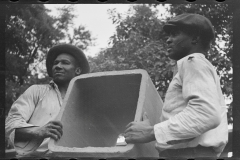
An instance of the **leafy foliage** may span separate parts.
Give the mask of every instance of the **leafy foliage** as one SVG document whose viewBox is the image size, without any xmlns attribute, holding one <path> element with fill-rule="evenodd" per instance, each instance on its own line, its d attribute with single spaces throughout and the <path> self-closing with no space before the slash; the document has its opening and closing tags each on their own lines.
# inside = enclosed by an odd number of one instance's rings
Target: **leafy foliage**
<svg viewBox="0 0 240 160">
<path fill-rule="evenodd" d="M 109 43 L 112 47 L 102 51 L 97 57 L 90 59 L 92 63 L 92 72 L 102 71 L 119 70 L 137 69 L 138 68 L 147 70 L 151 78 L 159 92 L 163 98 L 165 93 L 172 76 L 172 67 L 174 64 L 167 56 L 166 48 L 164 41 L 167 39 L 161 29 L 163 24 L 157 17 L 157 11 L 153 11 L 150 6 L 146 5 L 135 5 L 130 8 L 129 12 L 125 18 L 114 10 L 110 10 L 109 13 L 113 23 L 116 25 L 116 32 L 110 39 L 110 43 Z"/>
<path fill-rule="evenodd" d="M 63 35 L 59 32 L 52 26 L 53 20 L 51 17 L 47 16 L 45 8 L 41 5 L 7 5 L 6 24 L 6 76 L 7 80 L 11 80 L 18 83 L 23 84 L 23 75 L 26 75 L 28 71 L 28 66 L 33 63 L 35 59 L 39 57 L 38 50 L 43 50 L 47 48 L 52 44 L 51 39 L 55 38 L 58 39 L 62 38 Z M 59 34 L 53 34 L 57 32 Z"/>
<path fill-rule="evenodd" d="M 55 17 L 49 15 L 50 10 L 46 9 L 44 5 L 40 4 L 13 4 L 7 5 L 6 22 L 6 26 L 5 30 L 6 34 L 6 51 L 5 55 L 6 59 L 6 76 L 5 80 L 6 92 L 6 100 L 5 113 L 7 114 L 12 104 L 21 93 L 32 84 L 41 83 L 48 83 L 51 78 L 46 78 L 47 74 L 44 65 L 46 54 L 50 47 L 58 43 L 70 43 L 76 45 L 83 50 L 92 44 L 93 39 L 90 33 L 83 25 L 73 29 L 73 35 L 70 34 L 69 29 L 73 25 L 72 21 L 75 16 L 73 13 L 73 9 L 72 5 L 57 9 L 59 12 L 59 16 Z M 42 79 L 37 78 L 39 71 L 42 75 Z"/>
</svg>

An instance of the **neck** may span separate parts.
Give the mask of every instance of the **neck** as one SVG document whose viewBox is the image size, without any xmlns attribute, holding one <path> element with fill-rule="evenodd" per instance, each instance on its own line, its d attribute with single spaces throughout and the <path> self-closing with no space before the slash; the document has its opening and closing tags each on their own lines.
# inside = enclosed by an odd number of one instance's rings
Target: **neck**
<svg viewBox="0 0 240 160">
<path fill-rule="evenodd" d="M 204 48 L 203 50 L 203 47 L 202 47 L 198 45 L 198 46 L 193 47 L 189 52 L 188 56 L 189 55 L 193 53 L 201 53 L 205 55 L 207 52 Z"/>
<path fill-rule="evenodd" d="M 63 99 L 68 88 L 69 83 L 56 83 L 60 92 L 62 96 Z"/>
</svg>

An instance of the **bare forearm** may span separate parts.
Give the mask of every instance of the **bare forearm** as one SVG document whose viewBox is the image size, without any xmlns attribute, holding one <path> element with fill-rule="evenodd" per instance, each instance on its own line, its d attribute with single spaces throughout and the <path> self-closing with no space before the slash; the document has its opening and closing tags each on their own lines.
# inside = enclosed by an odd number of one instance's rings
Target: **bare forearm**
<svg viewBox="0 0 240 160">
<path fill-rule="evenodd" d="M 35 133 L 32 131 L 37 128 L 35 127 L 28 127 L 26 128 L 17 128 L 15 131 L 15 141 L 26 141 L 31 140 L 35 138 L 36 138 Z"/>
<path fill-rule="evenodd" d="M 52 138 L 56 140 L 60 139 L 63 133 L 62 130 L 62 125 L 60 121 L 51 121 L 45 125 L 40 127 L 36 127 L 20 128 L 16 129 L 15 134 L 15 140 L 20 142 L 21 141 L 25 141 L 35 139 L 42 140 L 45 138 Z"/>
</svg>

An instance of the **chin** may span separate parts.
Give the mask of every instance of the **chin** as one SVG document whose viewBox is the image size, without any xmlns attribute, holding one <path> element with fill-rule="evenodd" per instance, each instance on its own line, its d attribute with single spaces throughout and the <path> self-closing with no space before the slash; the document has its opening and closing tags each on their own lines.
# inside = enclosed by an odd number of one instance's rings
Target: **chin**
<svg viewBox="0 0 240 160">
<path fill-rule="evenodd" d="M 57 83 L 60 83 L 64 81 L 65 80 L 58 77 L 56 78 L 54 78 L 53 81 Z"/>
<path fill-rule="evenodd" d="M 178 60 L 178 59 L 176 55 L 172 54 L 169 53 L 168 56 L 169 58 L 174 60 Z"/>
<path fill-rule="evenodd" d="M 54 82 L 60 84 L 69 83 L 71 80 L 72 79 L 60 78 L 61 77 L 53 79 Z"/>
<path fill-rule="evenodd" d="M 177 54 L 170 54 L 168 55 L 170 59 L 176 60 L 177 61 L 181 59 L 187 55 L 179 54 L 181 53 Z"/>
</svg>

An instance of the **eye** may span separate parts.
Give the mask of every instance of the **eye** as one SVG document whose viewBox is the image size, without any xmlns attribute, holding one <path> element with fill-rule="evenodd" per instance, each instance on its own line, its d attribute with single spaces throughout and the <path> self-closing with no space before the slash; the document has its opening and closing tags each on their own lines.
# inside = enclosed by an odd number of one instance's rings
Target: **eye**
<svg viewBox="0 0 240 160">
<path fill-rule="evenodd" d="M 170 32 L 169 35 L 170 36 L 176 36 L 180 34 L 180 31 L 178 30 L 174 30 Z"/>
<path fill-rule="evenodd" d="M 53 65 L 57 65 L 58 63 L 58 61 L 54 61 Z"/>
<path fill-rule="evenodd" d="M 63 64 L 70 64 L 70 62 L 66 60 L 62 61 Z"/>
<path fill-rule="evenodd" d="M 179 34 L 177 32 L 173 32 L 172 31 L 171 36 L 175 36 Z"/>
</svg>

